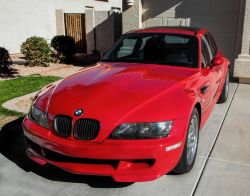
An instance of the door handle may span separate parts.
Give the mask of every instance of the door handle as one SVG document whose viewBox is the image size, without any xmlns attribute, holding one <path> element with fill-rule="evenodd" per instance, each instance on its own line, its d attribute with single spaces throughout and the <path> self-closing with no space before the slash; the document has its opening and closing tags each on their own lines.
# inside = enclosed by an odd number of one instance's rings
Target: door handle
<svg viewBox="0 0 250 196">
<path fill-rule="evenodd" d="M 219 69 L 222 70 L 222 66 L 221 65 Z"/>
<path fill-rule="evenodd" d="M 209 86 L 205 86 L 207 85 L 203 86 L 200 90 L 201 94 L 205 94 L 205 93 L 207 90 Z"/>
</svg>

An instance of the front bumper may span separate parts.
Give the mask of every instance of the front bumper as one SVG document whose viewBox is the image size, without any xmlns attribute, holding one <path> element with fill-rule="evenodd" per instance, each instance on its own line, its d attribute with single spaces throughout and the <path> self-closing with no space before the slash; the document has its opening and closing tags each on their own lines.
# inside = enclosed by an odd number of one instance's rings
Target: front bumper
<svg viewBox="0 0 250 196">
<path fill-rule="evenodd" d="M 53 135 L 49 130 L 38 125 L 33 122 L 26 117 L 23 122 L 23 130 L 29 147 L 27 150 L 27 155 L 35 161 L 42 165 L 48 163 L 52 164 L 70 172 L 79 174 L 98 175 L 112 176 L 115 181 L 126 182 L 134 182 L 155 180 L 173 169 L 180 159 L 185 141 L 187 126 L 187 119 L 185 118 L 175 120 L 170 134 L 168 137 L 160 139 L 130 140 L 115 140 L 107 139 L 100 143 L 95 143 L 70 140 Z M 181 146 L 172 150 L 166 151 L 166 148 L 176 144 L 182 142 Z"/>
</svg>

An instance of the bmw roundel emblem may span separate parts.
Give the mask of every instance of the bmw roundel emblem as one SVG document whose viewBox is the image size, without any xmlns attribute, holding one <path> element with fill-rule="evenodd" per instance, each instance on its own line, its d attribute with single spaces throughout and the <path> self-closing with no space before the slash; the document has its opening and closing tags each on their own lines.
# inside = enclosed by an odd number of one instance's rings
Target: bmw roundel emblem
<svg viewBox="0 0 250 196">
<path fill-rule="evenodd" d="M 81 109 L 77 109 L 74 113 L 75 116 L 79 116 L 83 114 L 83 110 Z"/>
</svg>

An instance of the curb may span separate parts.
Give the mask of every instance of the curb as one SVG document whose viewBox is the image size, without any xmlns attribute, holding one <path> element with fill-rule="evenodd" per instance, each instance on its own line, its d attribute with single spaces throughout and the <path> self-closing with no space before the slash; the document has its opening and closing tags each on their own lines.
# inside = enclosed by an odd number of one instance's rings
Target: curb
<svg viewBox="0 0 250 196">
<path fill-rule="evenodd" d="M 25 95 L 20 97 L 15 98 L 6 102 L 2 104 L 3 107 L 7 109 L 12 110 L 23 113 L 27 113 L 26 114 L 29 112 L 29 108 L 25 108 L 17 106 L 16 103 L 25 99 L 32 97 L 33 97 L 40 91 L 38 91 L 28 94 Z"/>
</svg>

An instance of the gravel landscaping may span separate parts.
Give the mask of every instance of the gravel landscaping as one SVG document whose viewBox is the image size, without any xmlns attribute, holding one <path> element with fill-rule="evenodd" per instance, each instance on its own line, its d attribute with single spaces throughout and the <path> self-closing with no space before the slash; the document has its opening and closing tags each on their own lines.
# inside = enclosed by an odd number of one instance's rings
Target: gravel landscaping
<svg viewBox="0 0 250 196">
<path fill-rule="evenodd" d="M 37 73 L 44 75 L 52 75 L 65 77 L 72 74 L 81 69 L 85 67 L 90 65 L 92 61 L 94 63 L 93 64 L 99 60 L 100 59 L 100 55 L 88 54 L 76 54 L 74 62 L 71 63 L 73 64 L 55 63 L 51 63 L 50 62 L 49 67 L 35 67 L 37 66 L 31 67 L 27 66 L 26 62 L 21 54 L 17 54 L 19 55 L 12 55 L 11 58 L 13 61 L 13 65 L 11 66 L 12 70 L 8 73 L 0 73 L 0 80 L 3 80 L 10 79 Z"/>
<path fill-rule="evenodd" d="M 64 68 L 70 66 L 66 64 L 54 63 L 50 63 L 50 66 L 48 67 L 31 67 L 23 65 L 12 65 L 11 67 L 12 69 L 10 73 L 0 73 L 0 80 L 4 80 L 14 78 L 28 75 L 33 74 L 40 73 L 40 74 L 46 71 L 62 68 Z"/>
<path fill-rule="evenodd" d="M 78 71 L 84 68 L 85 67 L 77 66 L 70 66 L 72 67 L 65 68 L 58 70 L 51 71 L 46 74 L 50 75 L 64 77 L 66 77 L 72 74 L 73 74 Z"/>
</svg>

